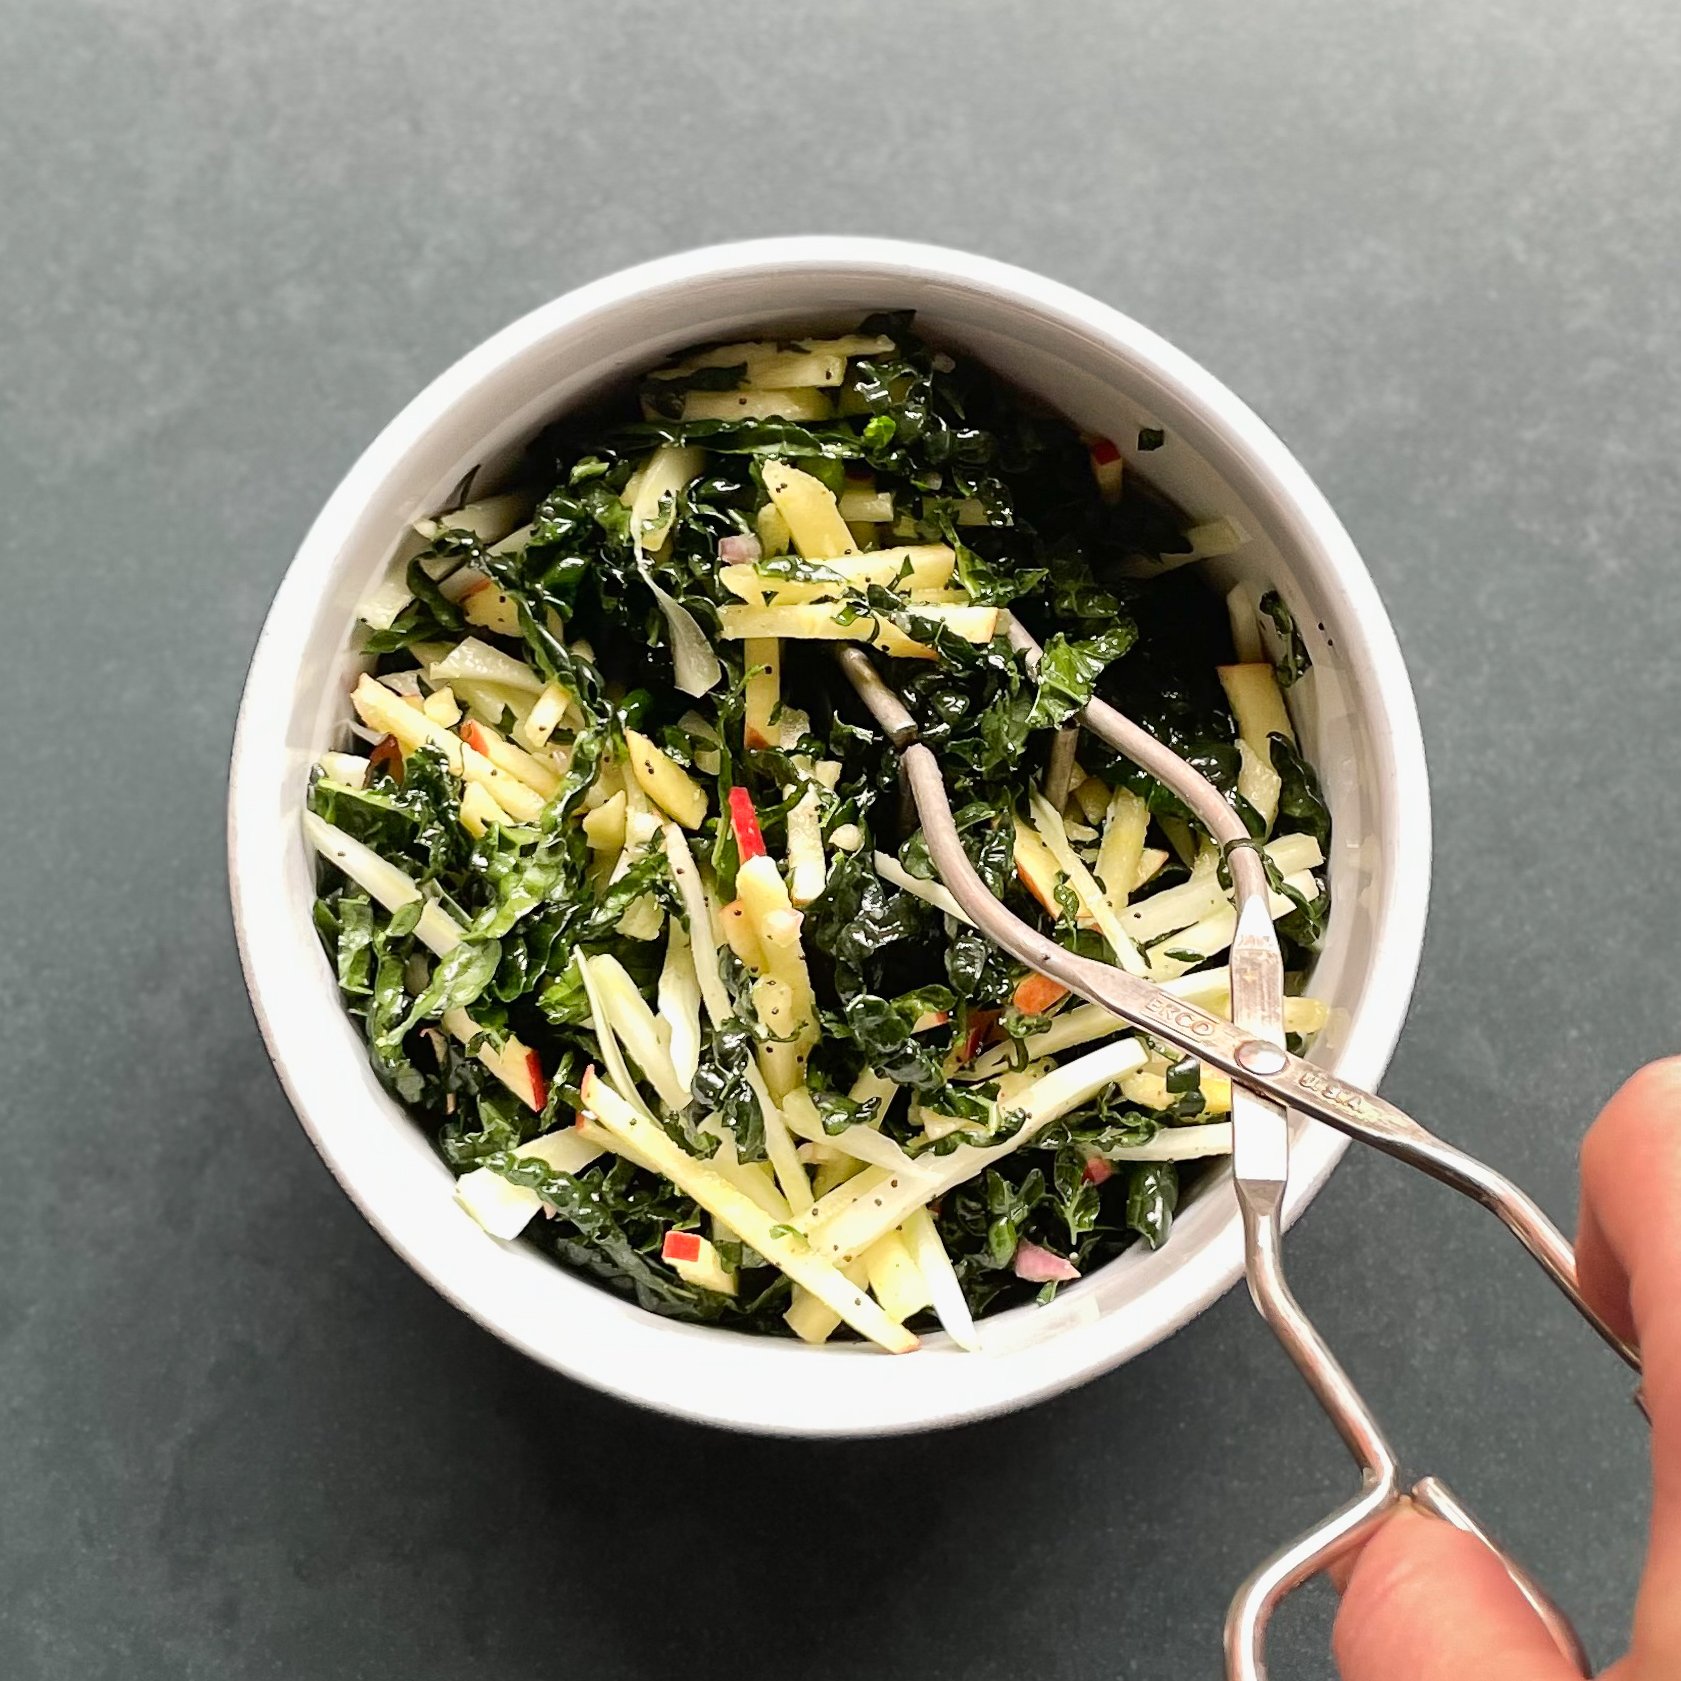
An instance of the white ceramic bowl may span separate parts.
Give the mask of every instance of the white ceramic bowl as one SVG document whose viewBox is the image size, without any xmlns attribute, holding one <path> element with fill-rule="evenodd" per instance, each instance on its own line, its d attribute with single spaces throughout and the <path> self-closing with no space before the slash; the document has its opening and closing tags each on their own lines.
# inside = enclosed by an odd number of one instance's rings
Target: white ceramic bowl
<svg viewBox="0 0 1681 1681">
<path fill-rule="evenodd" d="M 573 1275 L 529 1247 L 492 1240 L 452 1203 L 449 1174 L 413 1121 L 378 1087 L 311 925 L 313 867 L 297 821 L 312 760 L 342 735 L 353 654 L 353 609 L 411 519 L 432 511 L 474 464 L 506 461 L 546 421 L 689 344 L 781 327 L 849 327 L 870 310 L 913 308 L 923 331 L 1045 398 L 1082 429 L 1128 441 L 1143 424 L 1165 428 L 1167 444 L 1148 458 L 1148 474 L 1194 515 L 1235 514 L 1252 539 L 1218 569 L 1279 586 L 1304 629 L 1315 666 L 1292 696 L 1305 746 L 1323 778 L 1336 825 L 1329 867 L 1335 902 L 1312 990 L 1334 1007 L 1315 1059 L 1361 1085 L 1380 1079 L 1404 1018 L 1422 942 L 1430 860 L 1429 798 L 1413 696 L 1392 629 L 1352 541 L 1298 462 L 1247 407 L 1193 361 L 1123 314 L 1029 272 L 945 249 L 852 238 L 795 238 L 716 247 L 649 263 L 580 288 L 513 323 L 436 379 L 369 446 L 317 518 L 278 591 L 253 659 L 234 743 L 230 797 L 230 873 L 236 926 L 253 1005 L 281 1080 L 318 1151 L 362 1212 L 407 1261 L 449 1299 L 503 1339 L 561 1372 L 627 1399 L 689 1418 L 751 1430 L 804 1435 L 881 1434 L 949 1424 L 1014 1408 L 1077 1385 L 1147 1349 L 1214 1301 L 1242 1272 L 1239 1222 L 1223 1174 L 1188 1202 L 1163 1250 L 1134 1249 L 1042 1308 L 1020 1308 L 991 1322 L 991 1353 L 967 1356 L 937 1334 L 900 1359 L 855 1344 L 824 1348 L 663 1321 Z M 1345 1144 L 1330 1130 L 1298 1128 L 1289 1209 L 1297 1213 L 1322 1184 Z"/>
</svg>

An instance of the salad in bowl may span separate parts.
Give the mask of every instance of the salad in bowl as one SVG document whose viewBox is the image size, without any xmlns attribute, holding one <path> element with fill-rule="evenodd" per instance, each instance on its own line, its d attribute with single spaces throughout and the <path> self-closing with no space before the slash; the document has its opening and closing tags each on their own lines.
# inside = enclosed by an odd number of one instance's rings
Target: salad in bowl
<svg viewBox="0 0 1681 1681">
<path fill-rule="evenodd" d="M 888 745 L 869 724 L 831 658 L 834 643 L 868 644 L 938 755 L 969 855 L 993 892 L 1063 946 L 1127 966 L 1208 1009 L 1226 1007 L 1233 918 L 1222 854 L 1166 788 L 1086 735 L 1065 760 L 1070 719 L 1099 694 L 1174 747 L 1223 791 L 1263 850 L 1293 984 L 1284 1023 L 1297 1049 L 1326 1019 L 1303 984 L 1330 905 L 1324 870 L 1331 820 L 1286 705 L 1307 660 L 1286 606 L 1249 582 L 1218 590 L 1199 565 L 1244 543 L 1235 519 L 1190 520 L 1148 478 L 1160 432 L 1087 436 L 970 360 L 923 341 L 909 315 L 881 315 L 845 334 L 712 343 L 667 359 L 622 393 L 542 432 L 506 484 L 463 483 L 445 508 L 417 523 L 359 612 L 362 656 L 340 745 L 318 757 L 301 820 L 319 864 L 315 926 L 373 1068 L 453 1169 L 455 1201 L 493 1237 L 528 1243 L 656 1315 L 813 1342 L 849 1337 L 906 1353 L 932 1325 L 973 1349 L 987 1313 L 1051 1296 L 1133 1245 L 1168 1244 L 1182 1183 L 1230 1150 L 1229 1084 L 1007 957 L 974 928 L 936 878 Z M 1009 614 L 1045 647 L 1036 670 L 1010 647 Z"/>
</svg>

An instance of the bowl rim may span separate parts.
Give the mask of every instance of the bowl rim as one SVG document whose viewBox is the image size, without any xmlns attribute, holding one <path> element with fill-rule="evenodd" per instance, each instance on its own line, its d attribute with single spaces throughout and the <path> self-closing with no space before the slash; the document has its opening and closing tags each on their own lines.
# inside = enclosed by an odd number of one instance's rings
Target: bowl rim
<svg viewBox="0 0 1681 1681">
<path fill-rule="evenodd" d="M 931 244 L 857 236 L 805 235 L 740 241 L 695 248 L 618 270 L 535 307 L 465 353 L 413 397 L 367 446 L 316 515 L 276 590 L 248 666 L 232 747 L 228 799 L 228 876 L 235 931 L 246 987 L 270 1060 L 303 1129 L 347 1195 L 392 1248 L 439 1293 L 494 1334 L 554 1371 L 636 1404 L 692 1421 L 762 1433 L 809 1436 L 894 1434 L 955 1425 L 1029 1405 L 1089 1381 L 1163 1340 L 1223 1295 L 1242 1274 L 1238 1210 L 1204 1242 L 1196 1284 L 1155 1315 L 1120 1312 L 1103 1321 L 1113 1334 L 1104 1339 L 1080 1337 L 1081 1354 L 974 1404 L 886 1408 L 878 1418 L 814 1423 L 780 1414 L 774 1401 L 709 1386 L 705 1405 L 612 1371 L 566 1345 L 538 1338 L 516 1320 L 466 1295 L 448 1269 L 405 1239 L 370 1204 L 349 1165 L 292 1077 L 275 1017 L 279 990 L 296 983 L 282 952 L 264 950 L 248 913 L 246 860 L 263 779 L 275 770 L 267 756 L 257 763 L 269 665 L 282 664 L 361 509 L 430 429 L 485 381 L 554 335 L 620 309 L 642 295 L 709 280 L 829 270 L 871 270 L 876 278 L 942 282 L 991 293 L 1031 313 L 1119 346 L 1175 396 L 1316 544 L 1359 632 L 1388 759 L 1382 769 L 1408 840 L 1388 857 L 1363 997 L 1335 1066 L 1350 1081 L 1375 1087 L 1387 1066 L 1407 1014 L 1422 952 L 1432 857 L 1429 787 L 1415 697 L 1392 624 L 1357 548 L 1306 470 L 1256 413 L 1195 360 L 1128 315 L 1070 286 L 996 259 Z M 1317 1126 L 1309 1144 L 1310 1167 L 1292 1176 L 1284 1216 L 1292 1222 L 1324 1184 L 1349 1140 Z"/>
</svg>

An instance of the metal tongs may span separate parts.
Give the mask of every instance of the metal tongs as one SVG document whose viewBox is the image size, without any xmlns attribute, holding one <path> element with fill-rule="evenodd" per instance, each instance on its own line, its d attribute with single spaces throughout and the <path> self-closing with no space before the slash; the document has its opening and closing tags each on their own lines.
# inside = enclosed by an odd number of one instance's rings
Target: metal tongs
<svg viewBox="0 0 1681 1681">
<path fill-rule="evenodd" d="M 918 738 L 916 721 L 860 645 L 839 648 L 842 671 L 897 752 L 932 860 L 946 887 L 976 926 L 1011 955 L 1156 1039 L 1226 1074 L 1232 1081 L 1233 1176 L 1245 1234 L 1246 1275 L 1252 1299 L 1342 1438 L 1362 1474 L 1359 1494 L 1253 1571 L 1231 1603 L 1224 1634 L 1229 1681 L 1265 1681 L 1265 1632 L 1275 1608 L 1290 1592 L 1362 1540 L 1404 1498 L 1483 1540 L 1494 1551 L 1567 1657 L 1588 1675 L 1587 1657 L 1571 1624 L 1518 1564 L 1496 1544 L 1444 1484 L 1429 1476 L 1403 1489 L 1400 1464 L 1373 1414 L 1288 1288 L 1281 1263 L 1282 1212 L 1289 1171 L 1289 1110 L 1319 1120 L 1438 1179 L 1493 1211 L 1609 1346 L 1638 1374 L 1640 1356 L 1590 1306 L 1579 1291 L 1572 1247 L 1531 1198 L 1496 1170 L 1431 1133 L 1388 1101 L 1334 1078 L 1284 1047 L 1282 962 L 1269 904 L 1269 883 L 1261 852 L 1220 792 L 1184 760 L 1105 702 L 1092 700 L 1054 742 L 1047 778 L 1052 804 L 1061 808 L 1081 726 L 1156 778 L 1181 800 L 1223 849 L 1239 911 L 1230 952 L 1231 1021 L 1215 1016 L 1118 967 L 1075 955 L 1006 911 L 978 875 L 962 847 L 936 757 Z M 1039 644 L 1011 618 L 1009 639 L 1032 667 L 1040 657 Z"/>
</svg>

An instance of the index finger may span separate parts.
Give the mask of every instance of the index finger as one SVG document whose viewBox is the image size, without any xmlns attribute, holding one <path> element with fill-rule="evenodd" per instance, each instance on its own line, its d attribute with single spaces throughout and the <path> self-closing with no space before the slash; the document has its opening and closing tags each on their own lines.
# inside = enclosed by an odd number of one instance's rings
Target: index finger
<svg viewBox="0 0 1681 1681">
<path fill-rule="evenodd" d="M 1636 1613 L 1634 1654 L 1656 1674 L 1681 1661 L 1681 1059 L 1670 1059 L 1644 1067 L 1619 1090 L 1589 1130 L 1582 1152 L 1582 1201 L 1577 1243 L 1579 1281 L 1585 1295 L 1616 1329 L 1633 1335 L 1641 1350 L 1644 1394 L 1652 1422 L 1654 1501 L 1648 1562 Z"/>
<path fill-rule="evenodd" d="M 1585 1137 L 1581 1158 L 1582 1197 L 1576 1246 L 1579 1280 L 1583 1293 L 1616 1329 L 1637 1339 L 1641 1350 L 1646 1397 L 1656 1423 L 1660 1411 L 1671 1424 L 1670 1434 L 1681 1434 L 1681 1256 L 1681 1057 L 1649 1064 L 1629 1079 L 1606 1106 Z"/>
</svg>

